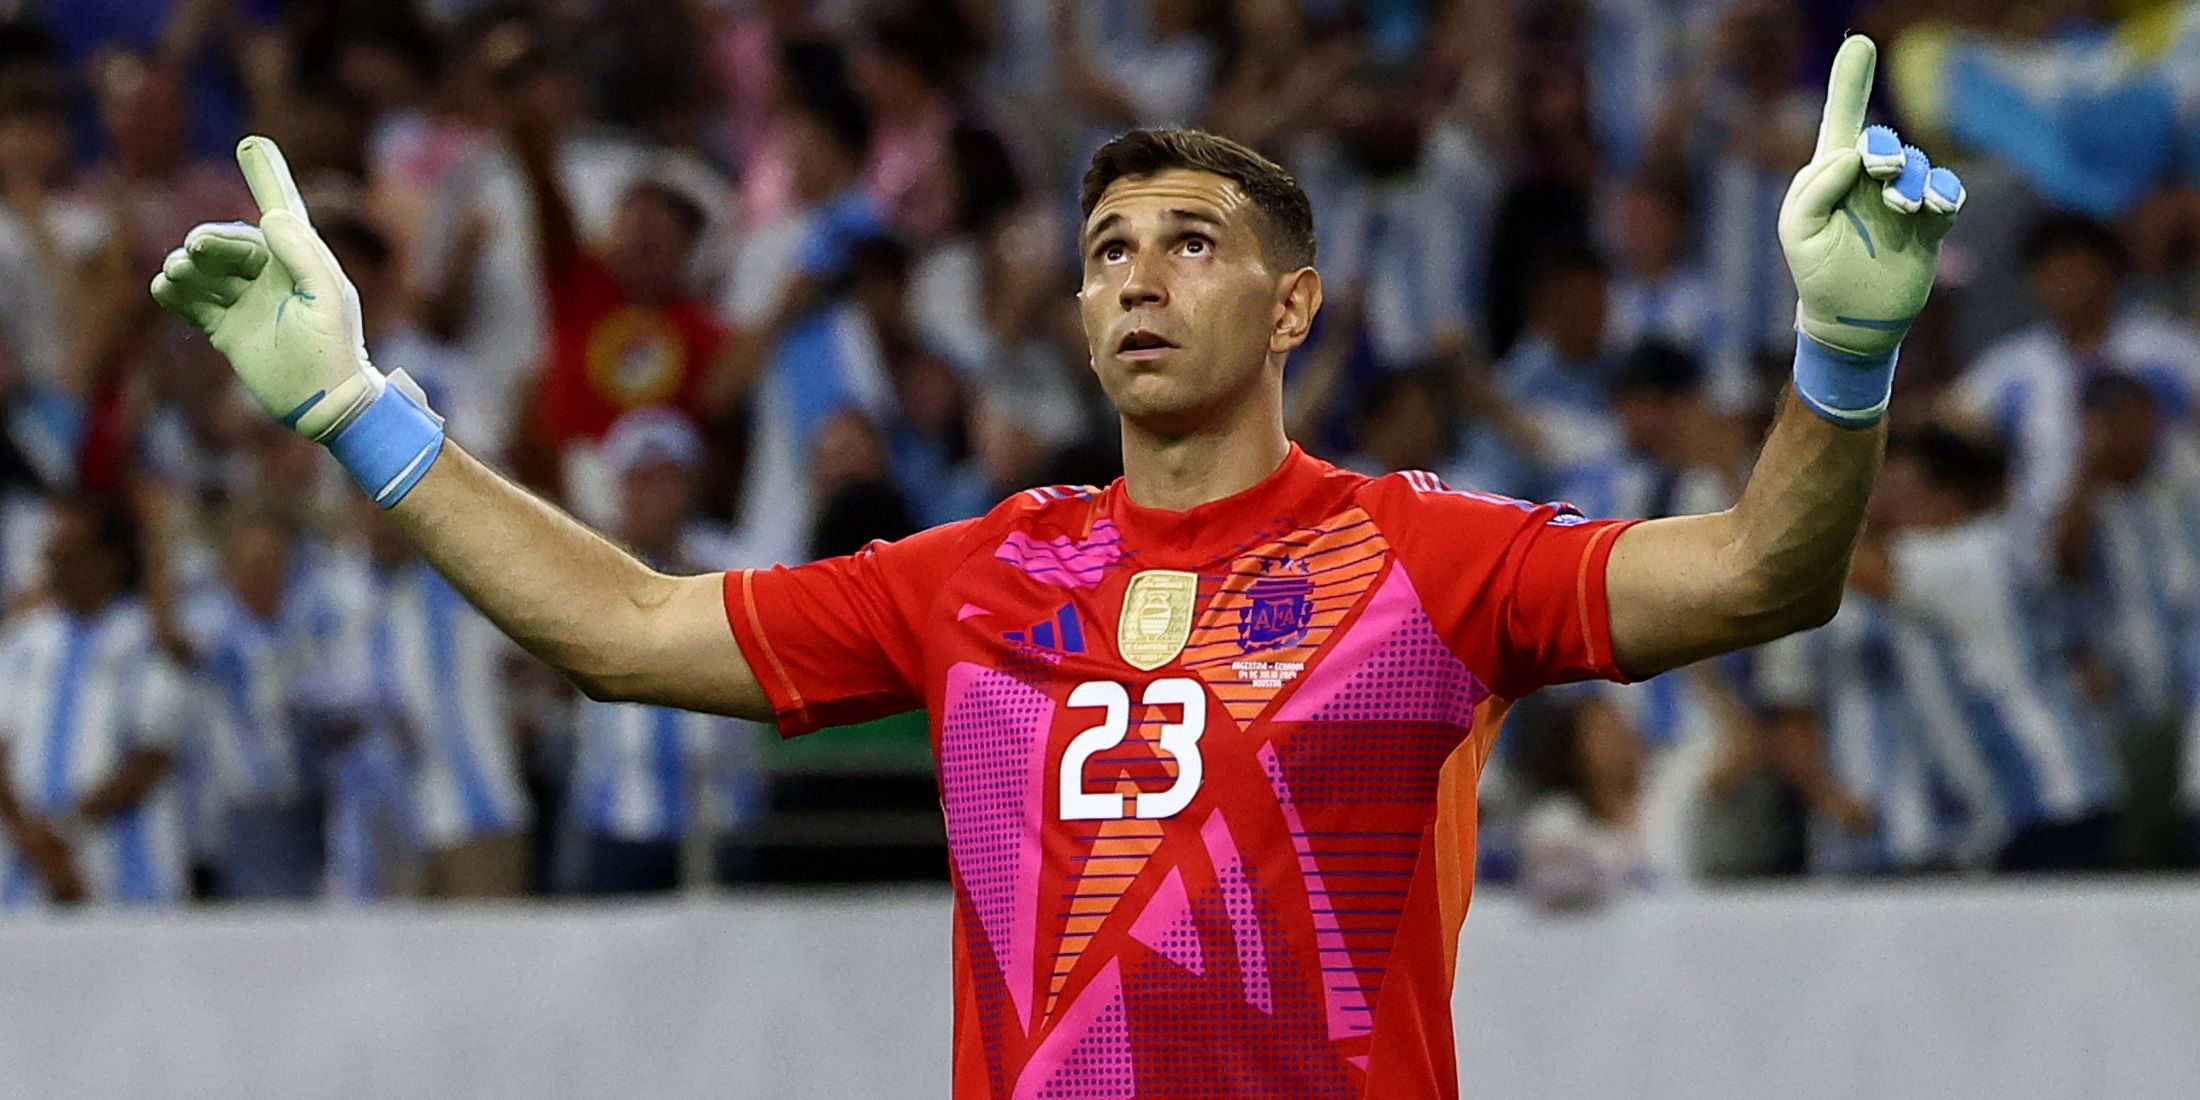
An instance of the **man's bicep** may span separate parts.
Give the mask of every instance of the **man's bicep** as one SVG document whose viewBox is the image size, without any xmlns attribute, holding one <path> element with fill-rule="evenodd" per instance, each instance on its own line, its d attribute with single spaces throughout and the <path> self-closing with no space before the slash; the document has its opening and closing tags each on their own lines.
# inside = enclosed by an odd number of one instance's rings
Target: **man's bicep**
<svg viewBox="0 0 2200 1100">
<path fill-rule="evenodd" d="M 1731 544 L 1731 521 L 1726 513 L 1661 518 L 1634 524 L 1617 537 L 1607 565 L 1606 584 L 1613 654 L 1618 667 L 1632 679 L 1642 679 L 1696 661 L 1767 639 L 1752 631 L 1748 609 L 1736 605 L 1725 548 Z"/>
<path fill-rule="evenodd" d="M 636 647 L 640 656 L 632 683 L 609 692 L 624 700 L 768 722 L 774 718 L 772 703 L 729 625 L 723 574 L 665 577 L 660 601 L 647 617 L 649 637 Z"/>
</svg>

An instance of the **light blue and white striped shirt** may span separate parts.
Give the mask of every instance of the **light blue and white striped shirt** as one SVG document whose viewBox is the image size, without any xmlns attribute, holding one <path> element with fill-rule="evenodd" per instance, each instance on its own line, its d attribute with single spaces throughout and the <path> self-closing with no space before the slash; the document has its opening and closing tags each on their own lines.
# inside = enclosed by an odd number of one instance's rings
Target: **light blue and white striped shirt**
<svg viewBox="0 0 2200 1100">
<path fill-rule="evenodd" d="M 375 696 L 386 718 L 402 724 L 394 735 L 415 754 L 414 795 L 419 837 L 426 846 L 439 851 L 476 838 L 519 831 L 531 823 L 531 806 L 521 781 L 505 661 L 514 651 L 509 642 L 446 581 L 424 563 L 413 563 L 393 573 L 379 574 L 369 639 Z"/>
<path fill-rule="evenodd" d="M 2195 687 L 2190 656 L 2200 621 L 2200 460 L 2185 429 L 2166 439 L 2154 471 L 2136 484 L 2110 488 L 2094 500 L 2093 562 L 2076 617 L 2091 652 L 2104 660 L 2115 676 L 2114 712 L 2123 721 L 2152 721 L 2175 715 L 2192 703 Z"/>
<path fill-rule="evenodd" d="M 2088 378 L 2105 372 L 2135 377 L 2152 390 L 2165 423 L 2185 423 L 2200 405 L 2200 333 L 2187 325 L 2135 308 L 2118 313 L 2097 353 L 2081 360 L 2052 327 L 2044 322 L 2015 333 L 1987 349 L 1951 390 L 1951 398 L 1964 413 L 1997 429 L 2010 451 L 2012 509 L 2025 570 L 2044 577 L 2051 535 L 2078 480 L 2083 435 L 2081 396 Z"/>
<path fill-rule="evenodd" d="M 1832 622 L 1817 630 L 1780 639 L 1758 650 L 1756 684 L 1760 697 L 1772 706 L 1810 710 L 1818 721 L 1820 752 L 1827 774 L 1872 810 L 1875 827 L 1867 834 L 1854 833 L 1824 815 L 1813 814 L 1809 826 L 1810 864 L 1815 871 L 1837 874 L 1869 874 L 1912 870 L 1957 857 L 1964 833 L 1946 798 L 1935 796 L 1941 784 L 1941 759 L 1927 739 L 1896 655 L 1892 615 L 1884 602 L 1851 590 Z"/>
<path fill-rule="evenodd" d="M 0 631 L 0 683 L 7 686 L 6 706 L 0 708 L 0 737 L 9 745 L 7 782 L 27 808 L 49 818 L 64 814 L 113 776 L 131 754 L 140 748 L 176 752 L 188 706 L 181 672 L 158 651 L 147 612 L 135 599 L 120 599 L 84 619 L 49 605 L 27 612 Z M 173 781 L 162 780 L 135 806 L 71 839 L 73 856 L 93 900 L 156 904 L 177 901 L 186 887 L 180 799 Z M 0 907 L 19 908 L 41 904 L 45 889 L 4 835 L 0 838 Z"/>
<path fill-rule="evenodd" d="M 1889 545 L 1895 580 L 1895 635 L 1898 658 L 1924 728 L 1952 765 L 1947 773 L 1958 794 L 1975 813 L 1995 816 L 2007 837 L 2034 825 L 2069 821 L 2119 806 L 2125 785 L 2102 719 L 2084 700 L 2067 661 L 2059 660 L 2046 645 L 2043 601 L 2026 600 L 2007 520 L 1993 515 L 1948 528 L 1903 532 Z"/>
<path fill-rule="evenodd" d="M 735 719 L 658 707 L 582 700 L 577 704 L 578 756 L 573 787 L 578 821 L 589 833 L 629 842 L 668 841 L 686 834 L 699 823 L 710 831 L 730 829 L 755 818 L 759 812 L 763 788 L 755 725 Z"/>
<path fill-rule="evenodd" d="M 326 731 L 310 728 L 313 723 L 359 717 L 367 705 L 364 626 L 358 601 L 338 591 L 334 568 L 320 564 L 321 556 L 301 546 L 274 619 L 263 619 L 248 609 L 225 587 L 213 586 L 194 594 L 185 613 L 185 628 L 197 650 L 201 724 L 211 797 L 217 805 L 288 802 L 319 782 L 310 765 L 312 740 Z"/>
</svg>

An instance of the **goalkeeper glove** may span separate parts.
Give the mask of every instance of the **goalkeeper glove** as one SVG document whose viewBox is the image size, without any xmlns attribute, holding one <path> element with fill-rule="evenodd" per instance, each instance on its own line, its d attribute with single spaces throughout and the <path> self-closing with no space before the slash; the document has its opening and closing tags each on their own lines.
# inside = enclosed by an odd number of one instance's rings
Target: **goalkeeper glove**
<svg viewBox="0 0 2200 1100">
<path fill-rule="evenodd" d="M 401 372 L 386 377 L 367 359 L 359 298 L 331 251 L 315 232 L 280 149 L 267 138 L 254 136 L 241 141 L 236 157 L 263 216 L 258 227 L 241 223 L 201 224 L 168 256 L 151 286 L 152 297 L 203 332 L 265 411 L 309 438 L 327 446 L 349 473 L 382 506 L 391 507 L 431 468 L 444 443 L 442 421 L 428 407 L 423 393 Z"/>
<path fill-rule="evenodd" d="M 1964 188 L 1953 172 L 1936 166 L 1887 127 L 1863 125 L 1876 67 L 1876 46 L 1861 34 L 1845 40 L 1834 62 L 1814 158 L 1791 182 L 1778 217 L 1778 234 L 1798 292 L 1796 392 L 1824 418 L 1847 427 L 1867 427 L 1880 421 L 1888 404 L 1897 348 L 1932 289 L 1939 248 L 1965 198 Z"/>
</svg>

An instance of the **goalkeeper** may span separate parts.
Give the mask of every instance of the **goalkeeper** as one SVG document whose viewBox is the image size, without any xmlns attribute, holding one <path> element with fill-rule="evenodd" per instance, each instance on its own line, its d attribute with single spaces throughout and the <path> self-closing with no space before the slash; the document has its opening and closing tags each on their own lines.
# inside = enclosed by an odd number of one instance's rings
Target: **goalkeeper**
<svg viewBox="0 0 2200 1100">
<path fill-rule="evenodd" d="M 1964 198 L 1957 178 L 1864 117 L 1876 61 L 1870 40 L 1854 36 L 1838 52 L 1814 157 L 1791 184 L 1777 226 L 1800 295 L 1793 387 L 1739 503 L 1725 512 L 1630 523 L 1592 523 L 1564 508 L 1452 491 L 1426 473 L 1362 479 L 1304 454 L 1283 433 L 1282 370 L 1322 306 L 1310 205 L 1288 173 L 1242 146 L 1198 131 L 1132 131 L 1100 149 L 1085 180 L 1079 306 L 1095 373 L 1121 417 L 1125 478 L 1106 489 L 1065 485 L 1021 492 L 986 516 L 801 568 L 677 578 L 654 571 L 453 446 L 414 386 L 368 362 L 355 295 L 311 225 L 272 143 L 248 137 L 238 156 L 264 215 L 259 225 L 201 225 L 167 261 L 152 294 L 206 333 L 268 413 L 325 446 L 452 582 L 513 638 L 597 696 L 776 720 L 785 734 L 921 706 L 930 708 L 957 896 L 955 1095 L 1455 1097 L 1448 1004 L 1452 952 L 1471 881 L 1474 777 L 1506 701 L 1563 679 L 1639 678 L 1825 622 L 1836 610 L 1881 450 L 1898 346 L 1931 289 L 1938 247 Z"/>
</svg>

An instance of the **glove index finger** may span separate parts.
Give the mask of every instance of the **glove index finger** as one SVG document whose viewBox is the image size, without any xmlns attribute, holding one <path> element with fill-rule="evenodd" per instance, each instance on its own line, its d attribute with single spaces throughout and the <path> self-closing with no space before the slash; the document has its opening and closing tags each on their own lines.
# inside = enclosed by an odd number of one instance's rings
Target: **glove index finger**
<svg viewBox="0 0 2200 1100">
<path fill-rule="evenodd" d="M 1875 76 L 1877 53 L 1875 42 L 1866 35 L 1856 34 L 1845 40 L 1832 63 L 1825 106 L 1815 154 L 1822 157 L 1831 151 L 1855 147 L 1862 130 Z"/>
<path fill-rule="evenodd" d="M 239 142 L 236 155 L 241 170 L 258 206 L 263 214 L 281 210 L 290 212 L 303 221 L 309 221 L 306 207 L 282 152 L 273 140 L 260 135 L 250 135 Z"/>
</svg>

